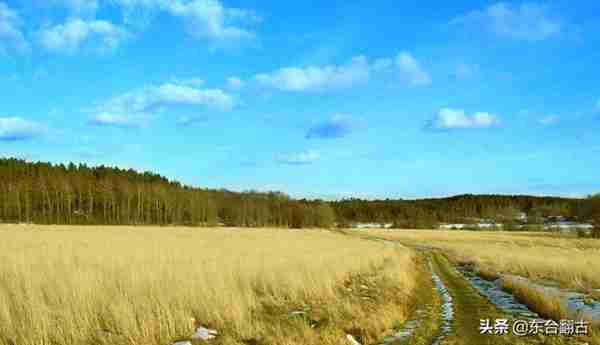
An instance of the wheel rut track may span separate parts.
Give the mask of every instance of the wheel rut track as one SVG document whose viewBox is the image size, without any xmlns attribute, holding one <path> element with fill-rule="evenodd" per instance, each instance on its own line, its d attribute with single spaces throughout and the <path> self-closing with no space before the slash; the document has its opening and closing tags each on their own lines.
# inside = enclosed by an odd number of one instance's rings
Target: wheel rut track
<svg viewBox="0 0 600 345">
<path fill-rule="evenodd" d="M 439 340 L 434 341 L 433 345 L 454 344 L 515 344 L 511 341 L 507 342 L 503 341 L 503 336 L 480 335 L 479 328 L 480 319 L 491 319 L 504 316 L 483 297 L 471 287 L 469 283 L 455 272 L 445 257 L 439 253 L 431 253 L 432 269 L 436 271 L 438 275 L 446 287 L 447 291 L 452 297 L 454 317 L 449 332 Z"/>
<path fill-rule="evenodd" d="M 498 319 L 508 319 L 512 321 L 516 318 L 502 311 L 494 305 L 485 297 L 479 293 L 461 273 L 457 271 L 444 254 L 439 251 L 431 251 L 427 254 L 431 257 L 433 269 L 441 279 L 452 297 L 454 312 L 454 316 L 450 333 L 446 335 L 438 342 L 434 342 L 433 345 L 505 345 L 538 344 L 559 345 L 583 344 L 581 340 L 573 337 L 550 337 L 534 336 L 518 337 L 511 334 L 501 335 L 484 335 L 479 332 L 480 320 L 485 319 L 493 320 Z"/>
<path fill-rule="evenodd" d="M 486 297 L 479 293 L 463 275 L 457 271 L 442 251 L 436 248 L 407 246 L 419 252 L 426 257 L 433 277 L 438 276 L 443 286 L 451 297 L 452 316 L 449 320 L 449 325 L 444 319 L 444 304 L 443 291 L 437 290 L 438 295 L 433 297 L 442 300 L 435 312 L 440 313 L 434 317 L 435 327 L 429 330 L 432 335 L 425 344 L 438 345 L 510 345 L 540 344 L 555 345 L 582 345 L 581 341 L 575 338 L 563 337 L 544 338 L 540 336 L 517 337 L 511 334 L 503 335 L 484 335 L 479 332 L 480 319 L 504 319 L 515 320 L 514 316 L 506 314 L 490 302 Z M 420 341 L 414 342 L 412 338 L 401 342 L 393 342 L 387 344 L 424 344 Z M 391 241 L 373 236 L 363 239 L 391 242 Z M 421 327 L 428 326 L 422 323 Z M 393 241 L 400 244 L 400 241 Z M 414 332 L 419 333 L 418 329 Z"/>
<path fill-rule="evenodd" d="M 430 259 L 429 264 L 433 281 L 436 286 L 436 291 L 442 302 L 440 306 L 440 320 L 441 322 L 438 328 L 438 331 L 432 343 L 434 345 L 440 345 L 448 335 L 452 333 L 454 320 L 454 304 L 453 299 L 448 289 L 434 268 Z"/>
</svg>

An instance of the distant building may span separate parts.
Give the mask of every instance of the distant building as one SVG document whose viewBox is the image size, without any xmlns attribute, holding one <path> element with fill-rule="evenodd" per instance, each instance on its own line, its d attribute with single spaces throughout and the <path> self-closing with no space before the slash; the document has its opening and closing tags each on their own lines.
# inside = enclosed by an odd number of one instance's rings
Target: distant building
<svg viewBox="0 0 600 345">
<path fill-rule="evenodd" d="M 563 216 L 549 216 L 545 218 L 545 222 L 550 223 L 558 223 L 565 222 L 567 221 L 567 217 Z"/>
<path fill-rule="evenodd" d="M 447 230 L 452 230 L 463 229 L 468 226 L 465 224 L 456 223 L 454 224 L 440 224 L 438 228 L 440 229 Z"/>
<path fill-rule="evenodd" d="M 480 228 L 498 228 L 503 226 L 502 224 L 496 223 L 479 223 L 474 225 L 477 227 Z"/>
<path fill-rule="evenodd" d="M 383 228 L 388 229 L 393 227 L 393 223 L 355 223 L 351 225 L 353 226 L 351 227 L 358 229 L 364 229 Z"/>
<path fill-rule="evenodd" d="M 460 223 L 446 224 L 441 224 L 437 227 L 440 229 L 447 230 L 452 230 L 471 229 L 475 228 L 480 229 L 485 229 L 498 228 L 502 227 L 502 224 L 495 223 L 489 222 L 484 223 L 464 224 Z"/>
<path fill-rule="evenodd" d="M 593 229 L 593 225 L 585 223 L 580 223 L 569 221 L 556 221 L 558 222 L 549 223 L 545 224 L 544 228 L 551 230 L 568 231 L 572 231 L 579 230 L 579 229 L 588 231 L 589 230 Z"/>
</svg>

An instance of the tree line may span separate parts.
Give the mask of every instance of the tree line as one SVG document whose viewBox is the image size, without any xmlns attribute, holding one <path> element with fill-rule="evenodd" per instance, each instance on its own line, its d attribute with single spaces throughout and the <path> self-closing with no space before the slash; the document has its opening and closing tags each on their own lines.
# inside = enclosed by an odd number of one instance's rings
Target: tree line
<svg viewBox="0 0 600 345">
<path fill-rule="evenodd" d="M 430 228 L 440 223 L 475 223 L 483 221 L 496 221 L 506 223 L 513 222 L 519 219 L 522 214 L 526 215 L 529 222 L 541 223 L 546 217 L 557 216 L 563 216 L 574 219 L 580 216 L 580 209 L 585 200 L 568 198 L 552 197 L 542 197 L 522 195 L 471 195 L 467 194 L 444 198 L 436 198 L 412 200 L 373 200 L 349 199 L 337 201 L 331 203 L 339 219 L 349 223 L 356 222 L 393 223 L 394 227 L 405 228 Z"/>
<path fill-rule="evenodd" d="M 331 227 L 336 219 L 330 204 L 320 201 L 297 201 L 280 192 L 261 193 L 252 191 L 241 193 L 222 190 L 194 188 L 149 172 L 140 172 L 104 166 L 90 167 L 84 164 L 54 164 L 39 162 L 34 163 L 16 159 L 0 159 L 0 221 L 7 223 L 70 224 L 105 224 L 142 225 L 146 224 L 209 225 L 245 226 L 312 227 Z"/>
<path fill-rule="evenodd" d="M 600 219 L 600 197 L 583 199 L 548 197 L 493 195 L 463 195 L 447 198 L 411 200 L 372 200 L 348 199 L 333 201 L 294 199 L 280 192 L 235 192 L 222 189 L 204 189 L 181 184 L 154 173 L 103 166 L 90 167 L 84 164 L 53 164 L 42 162 L 30 162 L 13 158 L 0 160 L 0 222 L 11 223 L 68 224 L 161 225 L 217 225 L 253 227 L 275 226 L 293 228 L 346 226 L 356 223 L 391 223 L 400 228 L 431 228 L 442 222 L 473 222 L 483 218 L 514 219 L 522 211 L 533 217 L 561 215 L 579 219 Z"/>
</svg>

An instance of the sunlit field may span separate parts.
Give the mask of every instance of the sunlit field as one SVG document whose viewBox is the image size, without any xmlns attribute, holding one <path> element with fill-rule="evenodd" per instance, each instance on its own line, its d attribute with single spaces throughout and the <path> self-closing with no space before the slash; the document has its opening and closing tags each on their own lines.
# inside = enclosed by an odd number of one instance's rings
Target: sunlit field
<svg viewBox="0 0 600 345">
<path fill-rule="evenodd" d="M 217 329 L 220 335 L 212 344 L 340 344 L 347 332 L 359 333 L 369 343 L 408 316 L 419 271 L 413 253 L 402 246 L 359 239 L 319 230 L 298 231 L 275 229 L 219 229 L 139 227 L 89 227 L 1 225 L 0 230 L 0 344 L 36 345 L 47 344 L 171 344 L 192 334 L 195 326 L 202 325 Z M 292 316 L 292 311 L 306 311 L 300 317 Z"/>
<path fill-rule="evenodd" d="M 564 286 L 584 291 L 589 291 L 600 288 L 600 240 L 569 238 L 555 234 L 545 233 L 517 232 L 452 231 L 428 230 L 404 230 L 386 231 L 374 230 L 370 233 L 390 239 L 395 239 L 407 244 L 433 246 L 446 250 L 459 262 L 467 263 L 474 263 L 482 275 L 493 275 L 498 272 L 510 273 L 540 280 L 551 280 L 559 283 Z"/>
</svg>

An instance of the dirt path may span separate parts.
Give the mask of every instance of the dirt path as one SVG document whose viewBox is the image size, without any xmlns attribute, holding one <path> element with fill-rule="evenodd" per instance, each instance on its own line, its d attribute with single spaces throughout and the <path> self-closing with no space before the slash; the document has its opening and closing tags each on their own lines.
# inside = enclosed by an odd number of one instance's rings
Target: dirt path
<svg viewBox="0 0 600 345">
<path fill-rule="evenodd" d="M 512 334 L 512 325 L 517 318 L 513 315 L 502 311 L 476 290 L 471 284 L 453 265 L 441 251 L 431 248 L 418 247 L 414 249 L 420 252 L 426 262 L 430 262 L 433 286 L 438 285 L 437 289 L 430 286 L 424 286 L 420 300 L 427 301 L 424 308 L 431 314 L 421 318 L 418 322 L 418 326 L 412 331 L 412 336 L 395 341 L 384 343 L 391 345 L 411 344 L 428 345 L 513 345 L 536 344 L 559 345 L 581 345 L 586 343 L 580 339 L 572 337 L 535 335 L 519 336 Z M 480 320 L 489 320 L 493 326 L 495 320 L 499 319 L 507 319 L 509 325 L 507 334 L 480 334 Z M 377 238 L 369 237 L 368 240 L 385 240 Z M 444 295 L 446 292 L 450 297 L 450 303 Z M 441 284 L 437 284 L 436 279 L 439 279 Z"/>
<path fill-rule="evenodd" d="M 442 303 L 438 309 L 439 315 L 436 334 L 431 343 L 433 345 L 486 345 L 545 344 L 553 345 L 582 344 L 578 339 L 566 337 L 545 337 L 541 335 L 517 336 L 511 333 L 510 326 L 506 334 L 480 334 L 480 320 L 490 320 L 493 324 L 496 319 L 508 319 L 511 326 L 515 320 L 514 317 L 503 312 L 484 297 L 467 281 L 461 273 L 457 271 L 443 253 L 433 251 L 423 254 L 429 256 L 433 275 L 441 280 L 445 291 L 439 291 L 442 301 L 446 299 L 442 293 L 446 292 L 451 296 L 450 311 L 447 303 Z M 413 344 L 411 340 L 406 344 Z M 451 317 L 446 316 L 451 312 Z"/>
<path fill-rule="evenodd" d="M 484 298 L 475 291 L 465 279 L 459 276 L 442 254 L 436 253 L 431 253 L 433 268 L 446 286 L 453 300 L 454 314 L 452 333 L 439 343 L 442 344 L 515 344 L 515 339 L 507 339 L 512 337 L 504 335 L 487 335 L 481 334 L 479 330 L 480 320 L 485 319 L 494 320 L 506 317 Z"/>
</svg>

